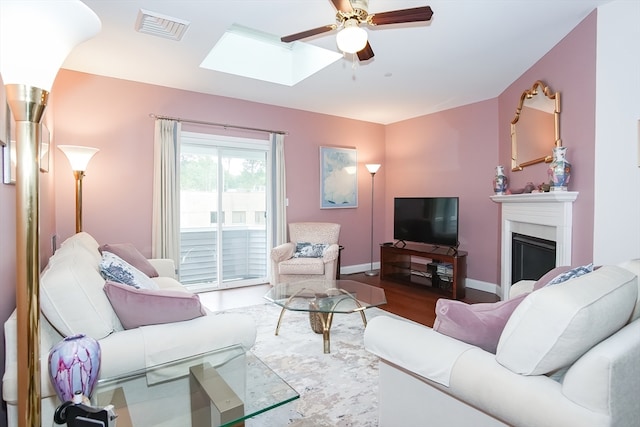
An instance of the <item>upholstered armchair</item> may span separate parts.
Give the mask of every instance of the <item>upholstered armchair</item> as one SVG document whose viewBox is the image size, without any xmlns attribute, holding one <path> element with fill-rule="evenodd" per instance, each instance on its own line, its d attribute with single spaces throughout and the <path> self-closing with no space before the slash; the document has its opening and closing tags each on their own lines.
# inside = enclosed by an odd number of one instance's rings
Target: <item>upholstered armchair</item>
<svg viewBox="0 0 640 427">
<path fill-rule="evenodd" d="M 289 223 L 289 242 L 280 245 L 271 249 L 271 284 L 275 285 L 279 283 L 315 278 L 335 279 L 338 262 L 339 248 L 338 242 L 341 224 L 314 222 Z"/>
</svg>

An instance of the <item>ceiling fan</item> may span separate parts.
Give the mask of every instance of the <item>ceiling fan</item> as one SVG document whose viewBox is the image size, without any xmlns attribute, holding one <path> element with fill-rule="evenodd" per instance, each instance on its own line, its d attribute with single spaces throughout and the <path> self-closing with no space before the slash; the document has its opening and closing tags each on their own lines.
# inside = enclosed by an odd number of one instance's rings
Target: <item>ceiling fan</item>
<svg viewBox="0 0 640 427">
<path fill-rule="evenodd" d="M 415 22 L 429 21 L 433 14 L 432 8 L 428 6 L 397 10 L 373 14 L 368 14 L 368 0 L 330 0 L 337 10 L 336 17 L 336 23 L 281 37 L 281 41 L 287 43 L 313 36 L 340 28 L 337 38 L 338 47 L 345 53 L 357 53 L 359 60 L 364 61 L 372 58 L 374 53 L 367 39 L 367 33 L 360 25 L 367 25 L 374 26 L 391 24 Z"/>
</svg>

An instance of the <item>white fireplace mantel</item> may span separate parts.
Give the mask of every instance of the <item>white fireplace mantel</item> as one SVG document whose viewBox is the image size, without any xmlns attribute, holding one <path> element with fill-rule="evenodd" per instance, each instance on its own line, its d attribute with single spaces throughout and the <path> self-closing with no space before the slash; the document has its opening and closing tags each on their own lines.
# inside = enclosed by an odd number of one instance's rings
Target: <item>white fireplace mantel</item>
<svg viewBox="0 0 640 427">
<path fill-rule="evenodd" d="M 507 195 L 495 195 L 490 197 L 493 201 L 502 205 L 501 236 L 501 291 L 503 300 L 508 298 L 511 284 L 512 270 L 512 234 L 516 233 L 548 240 L 556 242 L 556 266 L 571 265 L 572 227 L 572 206 L 578 195 L 578 192 L 547 192 L 545 193 L 538 193 Z"/>
</svg>

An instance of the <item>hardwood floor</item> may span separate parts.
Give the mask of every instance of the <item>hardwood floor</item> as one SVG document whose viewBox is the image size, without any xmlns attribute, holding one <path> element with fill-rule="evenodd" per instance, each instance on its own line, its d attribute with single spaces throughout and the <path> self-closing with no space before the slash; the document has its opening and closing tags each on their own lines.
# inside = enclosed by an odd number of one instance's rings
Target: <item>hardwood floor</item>
<svg viewBox="0 0 640 427">
<path fill-rule="evenodd" d="M 408 284 L 403 284 L 385 280 L 381 280 L 379 276 L 367 276 L 363 273 L 358 273 L 349 275 L 342 275 L 340 279 L 346 279 L 358 281 L 372 285 L 382 287 L 385 291 L 387 304 L 380 307 L 385 310 L 414 321 L 432 327 L 435 320 L 435 305 L 437 300 L 446 297 L 433 291 L 425 286 Z M 467 288 L 465 302 L 469 303 L 488 302 L 494 302 L 499 300 L 497 295 L 484 292 L 473 289 Z"/>
<path fill-rule="evenodd" d="M 423 286 L 399 283 L 381 280 L 379 276 L 367 276 L 363 273 L 347 275 L 342 275 L 341 279 L 357 281 L 384 288 L 388 304 L 381 306 L 382 309 L 422 324 L 432 326 L 435 319 L 435 306 L 437 299 L 445 297 Z M 201 302 L 212 311 L 217 311 L 264 303 L 263 297 L 270 288 L 269 284 L 230 289 L 208 292 L 200 294 Z M 488 302 L 494 302 L 499 300 L 497 295 L 467 288 L 465 302 L 469 303 Z"/>
</svg>

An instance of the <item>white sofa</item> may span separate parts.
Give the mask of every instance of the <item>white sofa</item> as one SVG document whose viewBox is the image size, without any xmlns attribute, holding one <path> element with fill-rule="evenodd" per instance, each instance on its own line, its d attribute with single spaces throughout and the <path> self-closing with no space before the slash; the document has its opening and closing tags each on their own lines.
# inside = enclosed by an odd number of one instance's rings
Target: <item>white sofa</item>
<svg viewBox="0 0 640 427">
<path fill-rule="evenodd" d="M 218 314 L 205 311 L 206 315 L 189 320 L 144 326 L 125 330 L 104 292 L 105 279 L 101 275 L 99 266 L 101 259 L 98 244 L 91 235 L 81 232 L 67 239 L 50 259 L 41 276 L 41 378 L 42 426 L 53 425 L 53 412 L 60 403 L 49 381 L 47 363 L 49 350 L 65 336 L 81 333 L 97 339 L 101 347 L 101 359 L 100 378 L 114 377 L 143 369 L 147 366 L 239 344 L 248 349 L 254 345 L 256 337 L 256 324 L 250 316 L 230 313 Z M 15 311 L 4 325 L 6 350 L 5 373 L 3 379 L 3 400 L 7 402 L 8 426 L 17 426 L 17 383 L 16 316 Z M 160 276 L 152 279 L 159 288 L 187 292 L 175 278 L 175 268 L 172 260 L 158 259 L 149 260 Z M 156 408 L 172 412 L 181 407 L 189 408 L 189 395 L 175 395 L 174 405 L 170 408 Z"/>
<path fill-rule="evenodd" d="M 594 426 L 625 427 L 638 426 L 640 422 L 640 306 L 638 300 L 638 276 L 640 272 L 640 260 L 634 260 L 615 266 L 604 266 L 590 273 L 563 283 L 536 290 L 527 295 L 508 318 L 494 354 L 437 332 L 428 327 L 385 317 L 378 317 L 369 322 L 365 332 L 365 348 L 380 357 L 379 427 L 495 426 L 584 427 Z M 514 283 L 512 294 L 532 291 L 532 281 Z"/>
</svg>

